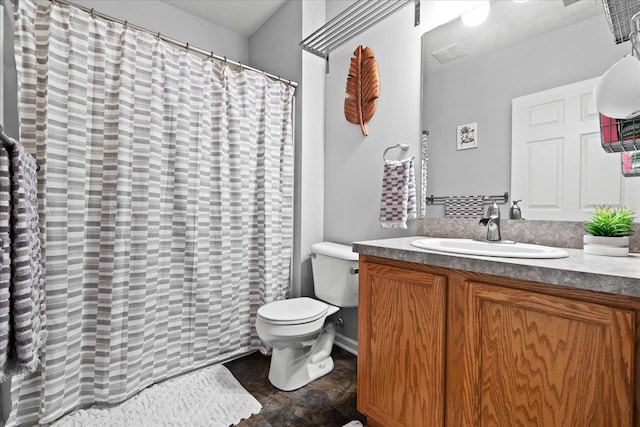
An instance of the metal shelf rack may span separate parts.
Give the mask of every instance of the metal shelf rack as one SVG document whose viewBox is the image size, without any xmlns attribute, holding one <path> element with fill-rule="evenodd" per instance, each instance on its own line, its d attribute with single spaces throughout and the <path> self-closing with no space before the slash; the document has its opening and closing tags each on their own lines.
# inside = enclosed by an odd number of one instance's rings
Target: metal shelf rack
<svg viewBox="0 0 640 427">
<path fill-rule="evenodd" d="M 327 74 L 329 70 L 329 56 L 330 52 L 398 11 L 410 3 L 415 4 L 414 26 L 420 25 L 420 0 L 358 0 L 299 43 L 302 49 L 325 59 L 327 64 Z"/>
</svg>

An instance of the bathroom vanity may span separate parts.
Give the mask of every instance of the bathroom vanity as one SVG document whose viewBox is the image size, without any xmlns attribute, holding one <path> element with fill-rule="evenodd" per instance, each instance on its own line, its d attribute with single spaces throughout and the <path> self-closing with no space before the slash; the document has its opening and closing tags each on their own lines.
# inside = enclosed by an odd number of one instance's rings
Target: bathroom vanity
<svg viewBox="0 0 640 427">
<path fill-rule="evenodd" d="M 368 416 L 368 425 L 377 426 L 635 426 L 640 420 L 640 343 L 636 329 L 640 315 L 640 254 L 618 259 L 586 255 L 581 250 L 569 249 L 569 257 L 560 259 L 512 259 L 446 254 L 423 250 L 409 245 L 416 237 L 354 243 L 353 249 L 360 254 L 359 302 L 358 410 Z"/>
</svg>

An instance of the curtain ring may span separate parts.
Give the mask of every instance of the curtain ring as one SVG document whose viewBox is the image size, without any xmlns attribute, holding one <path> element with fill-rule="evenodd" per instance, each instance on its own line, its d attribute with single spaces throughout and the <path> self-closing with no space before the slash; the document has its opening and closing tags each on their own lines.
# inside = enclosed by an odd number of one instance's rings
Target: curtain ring
<svg viewBox="0 0 640 427">
<path fill-rule="evenodd" d="M 128 20 L 125 20 L 124 24 L 123 25 L 123 29 L 127 29 L 128 25 Z"/>
<path fill-rule="evenodd" d="M 91 8 L 90 13 L 91 17 L 94 18 L 95 18 L 94 9 L 95 8 Z"/>
<path fill-rule="evenodd" d="M 214 55 L 213 51 L 211 51 L 210 58 L 213 62 L 214 59 Z"/>
<path fill-rule="evenodd" d="M 162 33 L 158 32 L 156 38 L 158 40 L 160 40 L 161 36 L 161 34 Z"/>
<path fill-rule="evenodd" d="M 224 64 L 227 65 L 227 58 L 228 57 L 224 56 Z"/>
<path fill-rule="evenodd" d="M 186 50 L 188 53 L 189 49 L 189 42 L 187 42 L 186 45 Z"/>
</svg>

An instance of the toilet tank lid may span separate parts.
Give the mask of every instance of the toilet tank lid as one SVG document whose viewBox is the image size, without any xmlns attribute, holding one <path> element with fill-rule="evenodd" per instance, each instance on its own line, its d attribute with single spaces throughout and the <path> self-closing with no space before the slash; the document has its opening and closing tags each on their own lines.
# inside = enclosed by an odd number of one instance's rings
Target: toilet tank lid
<svg viewBox="0 0 640 427">
<path fill-rule="evenodd" d="M 311 248 L 312 253 L 324 255 L 342 259 L 354 261 L 358 261 L 358 253 L 353 252 L 351 246 L 329 242 L 320 242 L 312 245 Z"/>
</svg>

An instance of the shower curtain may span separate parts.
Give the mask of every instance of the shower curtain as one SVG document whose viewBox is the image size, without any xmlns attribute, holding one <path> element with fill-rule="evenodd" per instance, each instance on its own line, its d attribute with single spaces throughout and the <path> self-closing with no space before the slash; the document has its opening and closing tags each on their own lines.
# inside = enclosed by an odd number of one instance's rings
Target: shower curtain
<svg viewBox="0 0 640 427">
<path fill-rule="evenodd" d="M 293 88 L 257 73 L 235 68 L 170 45 L 159 38 L 58 3 L 39 5 L 33 0 L 13 0 L 19 85 L 20 139 L 41 164 L 39 196 L 42 239 L 45 248 L 48 333 L 41 370 L 31 375 L 12 378 L 12 410 L 8 424 L 50 422 L 82 404 L 120 402 L 156 381 L 253 350 L 261 345 L 253 324 L 259 305 L 287 296 L 292 246 L 293 151 L 292 124 Z"/>
</svg>

